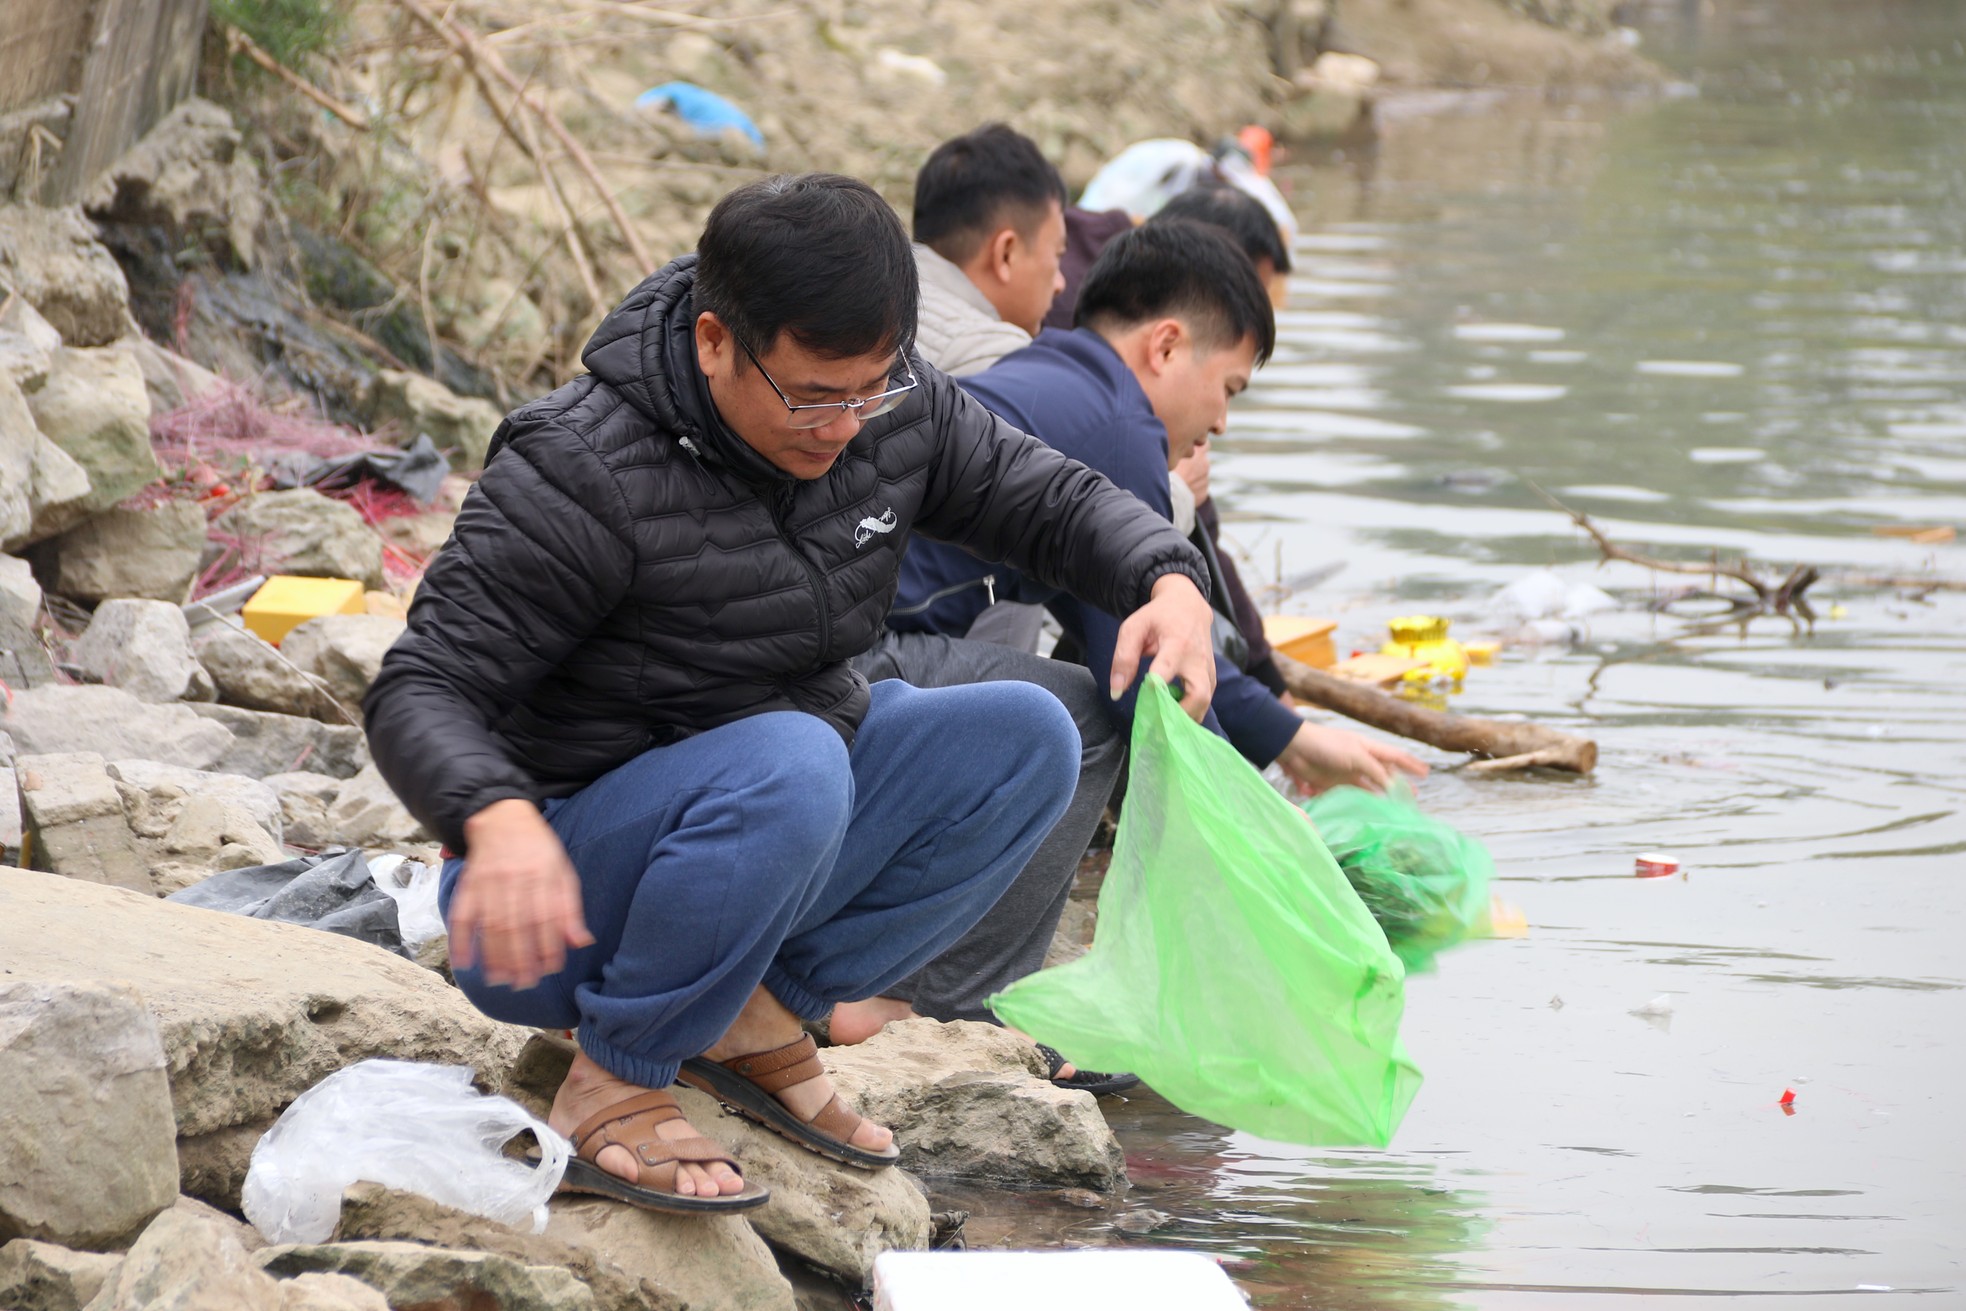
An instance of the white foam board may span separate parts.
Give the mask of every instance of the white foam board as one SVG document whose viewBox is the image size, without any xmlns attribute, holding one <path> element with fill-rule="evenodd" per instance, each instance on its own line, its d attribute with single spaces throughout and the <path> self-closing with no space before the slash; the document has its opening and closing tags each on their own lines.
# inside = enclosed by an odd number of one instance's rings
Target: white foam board
<svg viewBox="0 0 1966 1311">
<path fill-rule="evenodd" d="M 877 1259 L 874 1272 L 874 1311 L 1027 1311 L 1032 1307 L 1119 1306 L 1132 1311 L 1247 1311 L 1246 1301 L 1217 1263 L 1202 1255 L 1179 1250 L 1105 1250 L 1028 1252 L 886 1253 Z"/>
</svg>

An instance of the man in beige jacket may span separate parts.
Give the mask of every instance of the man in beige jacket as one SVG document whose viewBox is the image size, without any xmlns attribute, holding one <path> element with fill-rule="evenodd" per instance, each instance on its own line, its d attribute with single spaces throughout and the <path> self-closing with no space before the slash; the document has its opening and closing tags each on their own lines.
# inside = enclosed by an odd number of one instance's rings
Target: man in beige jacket
<svg viewBox="0 0 1966 1311">
<path fill-rule="evenodd" d="M 946 374 L 962 376 L 982 371 L 1008 353 L 1030 344 L 1063 281 L 1059 266 L 1065 247 L 1065 187 L 1057 171 L 1029 139 L 1000 123 L 987 125 L 940 145 L 917 175 L 913 215 L 914 249 L 922 289 L 916 343 L 923 359 Z"/>
</svg>

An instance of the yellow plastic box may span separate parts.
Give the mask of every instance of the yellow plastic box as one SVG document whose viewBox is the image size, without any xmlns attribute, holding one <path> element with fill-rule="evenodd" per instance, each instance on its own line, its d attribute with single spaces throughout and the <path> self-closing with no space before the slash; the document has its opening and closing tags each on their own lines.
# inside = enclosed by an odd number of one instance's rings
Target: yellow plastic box
<svg viewBox="0 0 1966 1311">
<path fill-rule="evenodd" d="M 276 647 L 292 629 L 305 621 L 326 615 L 366 613 L 365 589 L 361 582 L 348 579 L 277 575 L 270 578 L 246 603 L 241 613 L 246 628 Z"/>
<path fill-rule="evenodd" d="M 1264 636 L 1272 647 L 1313 668 L 1330 669 L 1338 662 L 1332 636 L 1337 626 L 1337 620 L 1296 616 L 1268 615 L 1263 618 Z"/>
</svg>

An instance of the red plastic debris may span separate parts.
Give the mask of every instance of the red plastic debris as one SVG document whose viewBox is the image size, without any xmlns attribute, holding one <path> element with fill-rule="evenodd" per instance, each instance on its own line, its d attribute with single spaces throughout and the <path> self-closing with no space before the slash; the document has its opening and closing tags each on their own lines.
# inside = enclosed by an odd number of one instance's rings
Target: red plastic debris
<svg viewBox="0 0 1966 1311">
<path fill-rule="evenodd" d="M 1790 1089 L 1785 1089 L 1779 1100 L 1779 1104 L 1785 1107 L 1789 1107 L 1793 1105 L 1796 1100 L 1796 1094 Z"/>
</svg>

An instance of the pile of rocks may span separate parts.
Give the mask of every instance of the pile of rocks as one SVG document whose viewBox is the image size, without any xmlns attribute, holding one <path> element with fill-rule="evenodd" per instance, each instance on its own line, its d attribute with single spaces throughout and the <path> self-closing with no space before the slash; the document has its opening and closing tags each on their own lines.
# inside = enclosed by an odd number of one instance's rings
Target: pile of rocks
<svg viewBox="0 0 1966 1311">
<path fill-rule="evenodd" d="M 544 1112 L 570 1058 L 564 1040 L 487 1020 L 438 974 L 351 938 L 167 903 L 145 894 L 41 872 L 0 868 L 0 1106 L 0 1304 L 14 1311 L 125 1311 L 172 1302 L 195 1288 L 202 1306 L 222 1284 L 230 1306 L 284 1310 L 436 1305 L 559 1308 L 794 1308 L 787 1268 L 822 1271 L 849 1288 L 865 1286 L 880 1251 L 926 1247 L 932 1225 L 925 1191 L 907 1169 L 867 1173 L 832 1164 L 720 1110 L 693 1090 L 680 1093 L 687 1113 L 774 1193 L 771 1204 L 742 1218 L 669 1218 L 598 1198 L 559 1198 L 541 1236 L 366 1184 L 349 1191 L 332 1242 L 268 1248 L 235 1217 L 253 1146 L 287 1104 L 331 1072 L 372 1056 L 476 1068 L 480 1084 Z M 823 1054 L 841 1089 L 896 1128 L 909 1169 L 1023 1187 L 1123 1187 L 1121 1152 L 1091 1098 L 1042 1080 L 1029 1046 L 985 1025 L 900 1023 L 864 1045 Z"/>
</svg>

